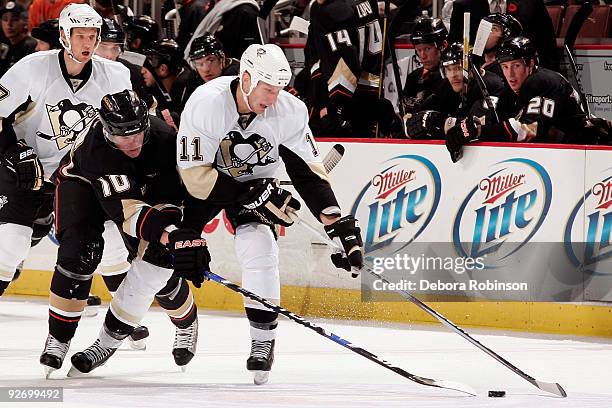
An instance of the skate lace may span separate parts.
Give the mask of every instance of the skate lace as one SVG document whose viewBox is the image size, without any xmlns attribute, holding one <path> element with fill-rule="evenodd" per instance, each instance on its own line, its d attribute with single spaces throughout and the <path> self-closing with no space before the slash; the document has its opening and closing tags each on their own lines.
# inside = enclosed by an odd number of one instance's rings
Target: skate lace
<svg viewBox="0 0 612 408">
<path fill-rule="evenodd" d="M 190 350 L 195 347 L 196 340 L 197 336 L 197 320 L 185 329 L 177 327 L 173 347 L 174 349 L 181 348 L 189 349 Z"/>
<path fill-rule="evenodd" d="M 271 351 L 272 341 L 268 341 L 252 340 L 251 345 L 251 357 L 259 358 L 263 359 L 267 359 Z"/>
<path fill-rule="evenodd" d="M 69 347 L 69 343 L 65 343 L 61 342 L 55 338 L 51 335 L 49 335 L 46 343 L 44 353 L 54 355 L 60 357 L 62 360 L 66 356 Z"/>
<path fill-rule="evenodd" d="M 90 346 L 82 352 L 88 359 L 90 362 L 97 363 L 104 360 L 106 358 L 113 352 L 113 349 L 100 345 L 99 340 L 96 340 L 94 344 Z"/>
</svg>

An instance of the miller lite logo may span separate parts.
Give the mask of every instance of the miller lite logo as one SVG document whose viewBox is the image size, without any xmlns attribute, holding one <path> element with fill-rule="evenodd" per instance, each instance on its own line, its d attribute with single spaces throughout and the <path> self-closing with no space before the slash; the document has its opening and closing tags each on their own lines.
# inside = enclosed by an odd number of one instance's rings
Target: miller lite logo
<svg viewBox="0 0 612 408">
<path fill-rule="evenodd" d="M 501 260 L 516 252 L 532 238 L 541 226 L 549 211 L 552 197 L 552 184 L 549 174 L 543 166 L 533 160 L 522 158 L 516 158 L 503 161 L 494 165 L 493 171 L 480 179 L 467 195 L 460 206 L 453 225 L 453 243 L 459 256 L 478 258 L 487 255 L 490 261 Z M 503 245 L 507 242 L 513 242 L 515 245 Z M 492 266 L 489 262 L 486 266 Z"/>
<path fill-rule="evenodd" d="M 403 155 L 395 157 L 384 162 L 380 171 L 372 176 L 370 181 L 360 191 L 352 207 L 351 213 L 364 224 L 365 235 L 364 248 L 365 252 L 369 253 L 383 249 L 394 242 L 403 244 L 393 252 L 399 251 L 415 240 L 425 229 L 431 221 L 437 209 L 441 194 L 441 181 L 439 172 L 433 163 L 423 156 L 415 155 Z"/>
<path fill-rule="evenodd" d="M 596 275 L 610 274 L 610 258 L 612 258 L 612 248 L 610 244 L 612 236 L 612 175 L 606 175 L 603 178 L 593 184 L 575 206 L 567 222 L 564 235 L 564 243 L 566 254 L 574 266 L 581 267 L 584 271 Z M 606 172 L 610 174 L 611 169 Z"/>
</svg>

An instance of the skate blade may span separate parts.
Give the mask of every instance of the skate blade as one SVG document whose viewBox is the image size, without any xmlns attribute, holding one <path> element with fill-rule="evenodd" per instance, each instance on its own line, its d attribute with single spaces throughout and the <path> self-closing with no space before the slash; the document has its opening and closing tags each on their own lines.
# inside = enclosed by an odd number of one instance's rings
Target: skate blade
<svg viewBox="0 0 612 408">
<path fill-rule="evenodd" d="M 88 377 L 90 373 L 84 373 L 79 370 L 73 366 L 72 366 L 68 372 L 67 375 L 67 377 L 71 378 Z"/>
<path fill-rule="evenodd" d="M 51 374 L 55 371 L 56 371 L 56 369 L 52 367 L 47 366 L 43 366 L 44 373 L 45 375 L 45 379 L 49 379 Z"/>
<path fill-rule="evenodd" d="M 179 366 L 182 373 L 185 373 L 187 370 L 187 366 L 185 365 L 181 366 Z"/>
<path fill-rule="evenodd" d="M 134 350 L 146 350 L 146 343 L 145 339 L 137 340 L 135 341 L 128 337 L 128 339 L 129 347 Z"/>
<path fill-rule="evenodd" d="M 252 371 L 252 372 L 254 376 L 254 384 L 257 385 L 262 385 L 267 383 L 269 378 L 269 371 Z"/>
</svg>

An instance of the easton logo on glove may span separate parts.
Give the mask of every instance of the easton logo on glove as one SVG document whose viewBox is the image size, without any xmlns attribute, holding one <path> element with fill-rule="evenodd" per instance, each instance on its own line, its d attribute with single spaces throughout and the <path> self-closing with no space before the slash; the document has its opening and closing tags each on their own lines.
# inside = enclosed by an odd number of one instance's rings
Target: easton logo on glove
<svg viewBox="0 0 612 408">
<path fill-rule="evenodd" d="M 189 240 L 177 241 L 173 244 L 175 249 L 180 249 L 196 247 L 204 247 L 208 244 L 207 243 L 205 239 L 193 239 Z"/>
<path fill-rule="evenodd" d="M 461 121 L 460 126 L 463 133 L 465 139 L 469 139 L 470 137 L 470 132 L 467 126 L 466 119 L 465 119 Z"/>
</svg>

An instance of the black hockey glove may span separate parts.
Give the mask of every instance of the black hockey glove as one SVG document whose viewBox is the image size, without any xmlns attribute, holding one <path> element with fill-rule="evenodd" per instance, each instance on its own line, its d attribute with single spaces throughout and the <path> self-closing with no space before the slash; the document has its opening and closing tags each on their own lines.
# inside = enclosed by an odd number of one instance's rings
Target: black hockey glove
<svg viewBox="0 0 612 408">
<path fill-rule="evenodd" d="M 238 198 L 238 201 L 245 210 L 254 213 L 264 224 L 271 225 L 276 224 L 287 227 L 293 224 L 290 213 L 299 210 L 301 206 L 299 202 L 292 196 L 290 192 L 279 187 L 275 179 L 268 178 L 254 180 L 251 189 L 245 194 Z"/>
<path fill-rule="evenodd" d="M 179 276 L 191 281 L 195 287 L 200 288 L 205 278 L 204 270 L 209 271 L 211 258 L 205 240 L 194 230 L 184 228 L 175 230 L 169 233 L 168 238 L 169 239 L 168 248 L 173 257 L 173 264 L 175 275 Z"/>
<path fill-rule="evenodd" d="M 467 118 L 463 119 L 447 131 L 446 136 L 446 146 L 451 156 L 452 162 L 457 162 L 461 156 L 462 148 L 465 144 L 478 140 L 478 134 L 480 122 L 477 117 Z"/>
<path fill-rule="evenodd" d="M 330 135 L 328 136 L 346 136 L 351 134 L 353 130 L 350 122 L 347 118 L 347 110 L 345 106 L 341 104 L 336 105 L 329 105 L 327 111 L 327 115 L 321 119 L 324 122 L 328 122 L 325 127 L 329 129 Z"/>
<path fill-rule="evenodd" d="M 406 126 L 407 136 L 412 139 L 444 139 L 444 132 L 443 130 L 445 117 L 439 112 L 430 110 L 426 110 L 413 114 L 409 114 L 406 120 Z"/>
<path fill-rule="evenodd" d="M 395 111 L 393 104 L 387 98 L 378 98 L 376 105 L 376 117 L 380 132 L 383 136 L 390 137 L 404 137 L 404 132 L 401 118 Z"/>
<path fill-rule="evenodd" d="M 612 125 L 610 121 L 602 118 L 592 117 L 586 122 L 585 128 L 589 130 L 594 130 L 595 138 L 595 143 L 601 145 L 612 145 Z"/>
<path fill-rule="evenodd" d="M 331 255 L 332 262 L 336 267 L 350 271 L 352 266 L 360 270 L 363 266 L 363 244 L 360 227 L 358 221 L 352 215 L 348 215 L 337 220 L 332 224 L 324 227 L 327 234 L 331 239 L 339 243 L 343 247 L 344 253 L 336 253 Z M 359 275 L 353 272 L 353 278 Z"/>
<path fill-rule="evenodd" d="M 5 154 L 6 164 L 7 168 L 15 173 L 17 187 L 24 190 L 40 190 L 43 184 L 43 168 L 33 148 L 27 145 L 25 141 L 21 139 L 13 146 L 8 149 Z"/>
</svg>

